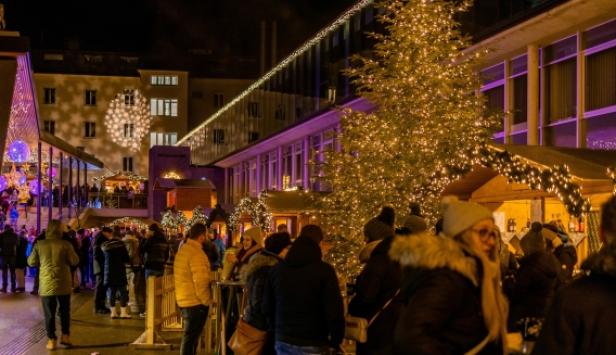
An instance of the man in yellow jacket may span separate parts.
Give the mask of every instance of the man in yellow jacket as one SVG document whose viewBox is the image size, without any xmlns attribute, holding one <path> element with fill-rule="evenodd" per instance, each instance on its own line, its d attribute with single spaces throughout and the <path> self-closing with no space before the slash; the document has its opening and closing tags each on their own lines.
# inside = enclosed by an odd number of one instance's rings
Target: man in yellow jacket
<svg viewBox="0 0 616 355">
<path fill-rule="evenodd" d="M 192 355 L 196 354 L 198 339 L 203 330 L 207 319 L 208 309 L 212 299 L 210 285 L 210 266 L 209 261 L 203 249 L 203 244 L 205 243 L 207 230 L 204 224 L 198 222 L 189 229 L 189 238 L 179 250 L 175 258 L 174 266 L 175 291 L 177 304 L 181 308 L 184 326 L 184 332 L 181 344 L 181 355 Z"/>
</svg>

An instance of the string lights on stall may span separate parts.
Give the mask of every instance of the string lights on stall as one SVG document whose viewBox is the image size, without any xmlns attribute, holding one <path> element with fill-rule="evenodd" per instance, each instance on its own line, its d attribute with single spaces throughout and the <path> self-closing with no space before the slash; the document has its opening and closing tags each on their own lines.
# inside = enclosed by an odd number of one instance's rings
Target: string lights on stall
<svg viewBox="0 0 616 355">
<path fill-rule="evenodd" d="M 241 220 L 242 216 L 247 215 L 251 218 L 252 224 L 259 227 L 263 232 L 270 232 L 273 220 L 273 216 L 269 211 L 266 202 L 266 194 L 261 193 L 256 200 L 246 197 L 240 200 L 240 201 L 229 218 L 229 229 L 233 230 L 237 230 Z"/>
</svg>

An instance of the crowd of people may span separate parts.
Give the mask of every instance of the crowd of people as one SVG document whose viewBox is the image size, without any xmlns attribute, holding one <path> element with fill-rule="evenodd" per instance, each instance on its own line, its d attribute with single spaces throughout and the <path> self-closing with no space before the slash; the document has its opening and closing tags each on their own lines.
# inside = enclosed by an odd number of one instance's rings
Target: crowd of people
<svg viewBox="0 0 616 355">
<path fill-rule="evenodd" d="M 36 290 L 41 297 L 50 349 L 57 347 L 55 320 L 57 310 L 61 321 L 61 344 L 70 345 L 70 295 L 81 287 L 94 286 L 95 312 L 116 319 L 129 318 L 144 311 L 145 279 L 162 276 L 167 266 L 173 265 L 176 300 L 185 324 L 180 353 L 196 355 L 198 340 L 204 329 L 212 304 L 213 270 L 243 285 L 244 305 L 239 318 L 234 324 L 228 344 L 237 354 L 253 353 L 256 348 L 261 354 L 333 354 L 341 352 L 344 338 L 356 340 L 356 354 L 508 354 L 515 346 L 517 332 L 525 342 L 534 344 L 533 354 L 616 354 L 616 344 L 609 332 L 616 296 L 616 197 L 603 205 L 600 232 L 604 247 L 583 262 L 580 273 L 573 272 L 577 261 L 576 250 L 566 233 L 556 224 L 533 223 L 520 242 L 522 252 L 516 252 L 503 241 L 490 210 L 478 204 L 454 200 L 445 204 L 435 232 L 429 229 L 416 205 L 397 224 L 395 211 L 388 206 L 364 225 L 365 246 L 357 256 L 365 265 L 347 294 L 341 293 L 348 288 L 331 265 L 322 260 L 327 237 L 318 225 L 305 225 L 294 241 L 284 225 L 267 237 L 257 226 L 244 231 L 239 247 L 225 251 L 223 242 L 216 232 L 200 223 L 193 225 L 185 236 L 170 238 L 154 223 L 146 231 L 104 227 L 91 233 L 86 230 L 73 231 L 58 221 L 51 221 L 45 232 L 30 241 L 24 227 L 16 234 L 9 225 L 0 236 L 0 252 L 3 274 L 3 292 L 7 292 L 9 279 L 12 293 L 25 291 L 15 270 L 25 269 L 27 265 L 38 270 Z M 359 320 L 364 320 L 363 337 L 351 330 Z"/>
</svg>

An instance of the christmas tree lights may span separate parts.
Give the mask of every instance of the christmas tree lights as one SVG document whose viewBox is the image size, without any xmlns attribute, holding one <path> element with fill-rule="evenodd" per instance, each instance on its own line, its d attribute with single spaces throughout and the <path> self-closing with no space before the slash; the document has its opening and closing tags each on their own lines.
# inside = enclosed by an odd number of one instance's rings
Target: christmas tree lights
<svg viewBox="0 0 616 355">
<path fill-rule="evenodd" d="M 260 194 L 257 200 L 254 200 L 248 197 L 243 198 L 238 204 L 229 218 L 229 229 L 233 230 L 237 230 L 237 228 L 243 215 L 248 215 L 251 219 L 253 225 L 260 227 L 262 231 L 269 232 L 271 229 L 273 219 L 272 215 L 269 211 L 265 200 L 266 198 L 265 194 Z"/>
<path fill-rule="evenodd" d="M 189 229 L 194 225 L 198 223 L 203 223 L 201 224 L 207 225 L 207 217 L 204 210 L 201 206 L 197 206 L 193 209 L 191 218 L 186 222 L 186 229 Z"/>
</svg>

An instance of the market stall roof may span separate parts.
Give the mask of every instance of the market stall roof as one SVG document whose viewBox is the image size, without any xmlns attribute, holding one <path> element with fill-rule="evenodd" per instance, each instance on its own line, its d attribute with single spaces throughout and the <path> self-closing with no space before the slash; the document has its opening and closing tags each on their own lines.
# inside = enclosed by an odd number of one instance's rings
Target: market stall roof
<svg viewBox="0 0 616 355">
<path fill-rule="evenodd" d="M 505 150 L 530 164 L 547 168 L 552 168 L 558 165 L 567 165 L 573 178 L 584 188 L 584 193 L 609 192 L 612 188 L 612 183 L 607 174 L 607 168 L 616 165 L 616 151 L 569 148 L 537 146 L 492 144 L 491 147 L 501 151 Z M 482 166 L 475 166 L 473 170 L 460 179 L 450 184 L 444 191 L 442 195 L 455 195 L 465 199 L 470 198 L 473 193 L 499 175 L 495 170 Z"/>
<path fill-rule="evenodd" d="M 104 164 L 94 156 L 74 147 L 67 142 L 45 131 L 40 131 L 40 139 L 41 141 L 50 145 L 82 161 L 88 164 L 88 168 L 101 169 L 104 167 Z"/>
<path fill-rule="evenodd" d="M 207 188 L 212 190 L 216 190 L 215 186 L 210 180 L 206 179 L 174 179 L 158 178 L 154 185 L 154 190 L 170 190 L 180 188 L 202 188 L 200 189 Z"/>
<path fill-rule="evenodd" d="M 506 150 L 513 154 L 525 159 L 533 163 L 549 167 L 565 164 L 569 167 L 572 176 L 582 180 L 608 180 L 607 167 L 613 167 L 616 163 L 616 151 L 587 149 L 538 146 L 516 145 L 493 145 L 494 148 L 501 150 Z"/>
<path fill-rule="evenodd" d="M 301 190 L 295 190 L 291 191 L 266 191 L 266 203 L 270 212 L 275 213 L 299 213 L 314 212 L 318 210 L 316 203 L 317 197 L 327 193 L 319 192 L 308 192 Z"/>
</svg>

